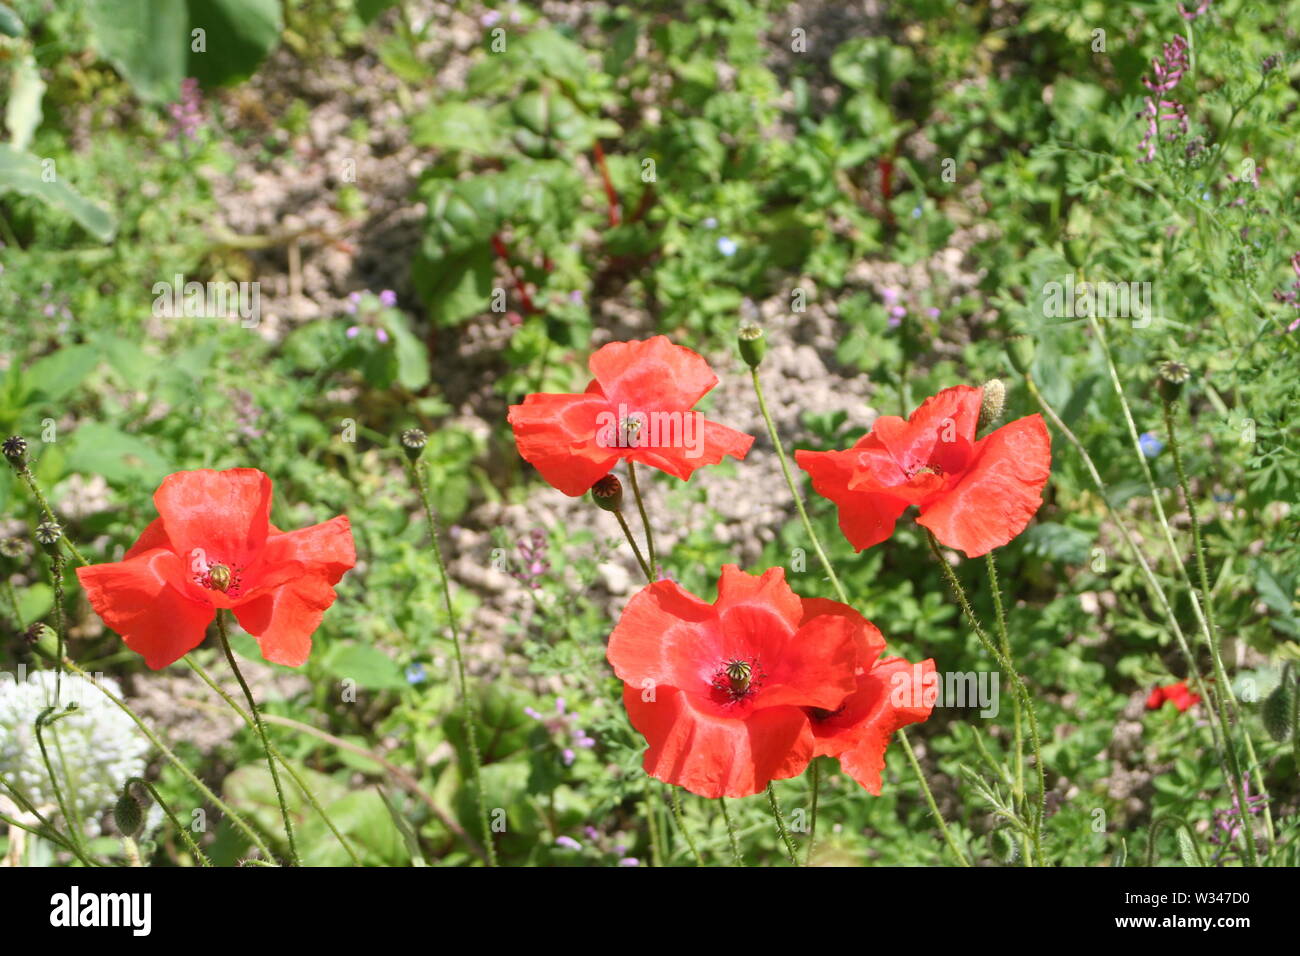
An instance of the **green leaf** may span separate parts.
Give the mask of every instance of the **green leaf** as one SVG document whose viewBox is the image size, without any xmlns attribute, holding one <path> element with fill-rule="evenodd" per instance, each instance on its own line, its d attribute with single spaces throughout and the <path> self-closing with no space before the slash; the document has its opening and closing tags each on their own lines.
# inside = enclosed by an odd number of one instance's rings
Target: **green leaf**
<svg viewBox="0 0 1300 956">
<path fill-rule="evenodd" d="M 447 326 L 454 325 L 489 308 L 494 283 L 493 256 L 491 248 L 485 245 L 452 257 L 433 261 L 419 254 L 413 270 L 417 290 L 427 305 L 430 317 L 435 324 Z"/>
<path fill-rule="evenodd" d="M 408 686 L 401 667 L 384 653 L 373 646 L 353 643 L 331 645 L 323 660 L 323 665 L 327 672 L 339 679 L 354 681 L 360 690 L 372 692 L 403 689 Z"/>
<path fill-rule="evenodd" d="M 277 0 L 188 0 L 189 20 L 186 42 L 189 52 L 187 74 L 196 77 L 205 88 L 242 82 L 253 74 L 261 62 L 277 45 L 283 26 L 281 3 Z M 188 42 L 195 29 L 206 30 L 206 53 L 194 52 Z"/>
<path fill-rule="evenodd" d="M 85 15 L 97 50 L 129 83 L 139 97 L 149 102 L 165 102 L 177 98 L 189 55 L 188 4 L 180 0 L 157 3 L 146 0 L 86 0 Z"/>
<path fill-rule="evenodd" d="M 24 25 L 9 5 L 0 3 L 0 34 L 15 38 L 23 36 L 25 32 Z"/>
<path fill-rule="evenodd" d="M 27 382 L 35 394 L 46 401 L 58 401 L 76 389 L 94 369 L 98 365 L 100 354 L 94 346 L 78 345 L 63 348 L 34 362 L 26 371 Z"/>
<path fill-rule="evenodd" d="M 55 174 L 47 178 L 46 168 L 40 159 L 32 155 L 18 151 L 7 145 L 0 145 L 0 194 L 11 192 L 33 197 L 69 215 L 99 241 L 109 243 L 116 231 L 116 219 L 109 211 L 89 201 Z"/>
<path fill-rule="evenodd" d="M 100 474 L 111 484 L 121 485 L 135 482 L 154 487 L 173 469 L 168 461 L 143 439 L 101 423 L 89 422 L 78 427 L 69 440 L 67 470 L 89 475 Z"/>
<path fill-rule="evenodd" d="M 498 149 L 498 130 L 488 109 L 479 105 L 460 102 L 448 102 L 436 105 L 415 117 L 411 124 L 411 140 L 418 145 L 429 146 L 448 151 L 459 151 L 478 156 L 489 156 Z"/>
</svg>

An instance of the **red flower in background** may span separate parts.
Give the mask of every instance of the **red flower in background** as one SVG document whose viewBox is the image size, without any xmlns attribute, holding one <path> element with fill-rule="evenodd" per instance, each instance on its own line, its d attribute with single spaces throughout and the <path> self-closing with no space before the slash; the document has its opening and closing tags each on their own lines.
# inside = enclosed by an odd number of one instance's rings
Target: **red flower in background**
<svg viewBox="0 0 1300 956">
<path fill-rule="evenodd" d="M 583 495 L 621 459 L 643 463 L 686 481 L 697 467 L 720 462 L 726 454 L 743 460 L 754 438 L 706 419 L 692 407 L 719 382 L 705 360 L 693 351 L 670 342 L 664 335 L 646 340 L 606 344 L 589 358 L 588 366 L 594 378 L 583 394 L 529 394 L 522 404 L 511 406 L 508 416 L 520 455 L 535 467 L 549 484 L 571 497 Z"/>
<path fill-rule="evenodd" d="M 298 667 L 308 658 L 312 634 L 336 596 L 333 587 L 356 562 L 349 521 L 345 515 L 305 529 L 283 533 L 269 523 L 272 483 L 262 471 L 239 467 L 227 471 L 201 470 L 175 473 L 166 478 L 153 496 L 160 517 L 149 525 L 121 562 L 77 568 L 78 577 L 95 612 L 156 670 L 169 665 L 200 644 L 218 609 L 230 607 L 243 628 L 257 639 L 264 657 L 275 663 Z"/>
<path fill-rule="evenodd" d="M 982 396 L 981 389 L 957 385 L 927 399 L 906 421 L 896 416 L 878 416 L 871 430 L 849 450 L 824 452 L 796 450 L 796 462 L 810 475 L 815 492 L 837 503 L 841 531 L 859 552 L 890 537 L 897 520 L 911 504 L 919 507 L 918 523 L 928 528 L 941 543 L 975 558 L 1009 541 L 1022 531 L 1041 504 L 1041 492 L 1050 473 L 1050 438 L 1040 414 L 1018 419 L 976 440 Z"/>
<path fill-rule="evenodd" d="M 671 581 L 658 581 L 633 596 L 611 636 L 606 654 L 617 675 L 625 681 L 624 700 L 632 724 L 648 741 L 643 765 L 648 774 L 707 798 L 748 796 L 762 791 L 771 780 L 798 776 L 815 754 L 873 748 L 878 735 L 873 728 L 894 723 L 860 677 L 884 648 L 879 632 L 852 609 L 832 601 L 799 598 L 786 584 L 783 569 L 776 568 L 754 577 L 729 564 L 722 569 L 715 603 L 705 603 Z M 815 724 L 824 723 L 824 744 Z"/>
<path fill-rule="evenodd" d="M 1148 709 L 1158 709 L 1168 702 L 1172 702 L 1180 712 L 1185 712 L 1201 700 L 1200 696 L 1190 691 L 1184 681 L 1153 689 L 1147 700 L 1146 705 Z"/>
</svg>

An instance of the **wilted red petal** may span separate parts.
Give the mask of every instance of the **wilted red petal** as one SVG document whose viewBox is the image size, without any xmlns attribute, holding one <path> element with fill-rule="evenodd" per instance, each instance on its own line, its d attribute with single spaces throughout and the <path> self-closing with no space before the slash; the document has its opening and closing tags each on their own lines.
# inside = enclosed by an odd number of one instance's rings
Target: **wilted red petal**
<svg viewBox="0 0 1300 956">
<path fill-rule="evenodd" d="M 923 507 L 918 522 L 932 531 L 937 539 L 946 546 L 964 551 L 968 557 L 978 557 L 1010 541 L 1023 530 L 1041 505 L 1043 488 L 1050 474 L 1050 438 L 1041 416 L 1036 414 L 1006 424 L 975 444 L 973 462 L 958 483 L 932 504 Z"/>
<path fill-rule="evenodd" d="M 77 575 L 92 607 L 108 626 L 122 636 L 127 646 L 143 656 L 148 667 L 155 670 L 168 666 L 200 644 L 216 612 L 212 606 L 188 597 L 185 591 L 186 560 L 164 547 L 135 554 L 130 560 L 77 568 Z"/>
</svg>

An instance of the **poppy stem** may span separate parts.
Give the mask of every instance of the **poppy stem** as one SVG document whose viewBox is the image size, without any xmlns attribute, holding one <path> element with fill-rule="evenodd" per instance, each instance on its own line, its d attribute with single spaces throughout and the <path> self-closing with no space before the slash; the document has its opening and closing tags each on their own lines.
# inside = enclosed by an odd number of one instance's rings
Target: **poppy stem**
<svg viewBox="0 0 1300 956">
<path fill-rule="evenodd" d="M 1188 514 L 1213 665 L 1218 686 L 1222 691 L 1213 698 L 1220 711 L 1220 720 L 1224 727 L 1225 739 L 1232 719 L 1240 724 L 1251 769 L 1261 793 L 1265 798 L 1262 805 L 1265 827 L 1270 845 L 1276 840 L 1266 785 L 1245 722 L 1240 720 L 1240 712 L 1222 658 L 1220 637 L 1213 614 L 1210 583 L 1205 557 L 1205 552 L 1196 505 L 1190 489 L 1174 419 L 1174 406 L 1171 400 L 1162 396 L 1164 419 L 1175 470 Z"/>
<path fill-rule="evenodd" d="M 641 518 L 646 539 L 648 555 L 649 578 L 652 584 L 655 579 L 654 574 L 657 570 L 656 554 L 652 530 L 639 486 L 635 464 L 632 460 L 627 459 L 630 481 Z"/>
<path fill-rule="evenodd" d="M 268 860 L 273 862 L 275 858 L 266 844 L 247 822 L 201 781 L 122 699 L 115 695 L 72 660 L 65 658 L 64 663 L 69 670 L 90 682 L 135 723 L 137 727 L 190 784 L 228 818 Z"/>
<path fill-rule="evenodd" d="M 424 510 L 433 553 L 440 575 L 445 608 L 448 617 L 457 669 L 462 712 L 475 789 L 476 802 L 488 867 L 497 866 L 497 858 L 488 817 L 482 778 L 482 762 L 477 739 L 476 714 L 469 692 L 467 675 L 457 619 L 452 600 L 449 577 L 440 547 L 436 514 L 430 497 L 426 472 L 423 461 L 417 460 L 410 463 L 410 476 L 420 497 Z"/>
<path fill-rule="evenodd" d="M 718 800 L 729 837 L 731 848 L 737 865 L 742 867 L 746 865 L 738 840 L 736 830 L 729 811 L 727 802 L 725 797 L 719 797 Z"/>
<path fill-rule="evenodd" d="M 770 805 L 777 824 L 778 831 L 793 865 L 798 866 L 797 855 L 786 825 L 773 784 L 770 780 L 767 787 L 767 793 Z"/>
<path fill-rule="evenodd" d="M 674 786 L 671 789 L 671 805 L 676 824 L 689 846 L 698 866 L 705 866 L 704 861 L 697 846 L 686 825 L 680 799 L 680 792 L 681 788 Z"/>
<path fill-rule="evenodd" d="M 650 859 L 652 867 L 663 867 L 663 853 L 658 823 L 656 786 L 654 779 L 650 778 L 646 789 L 645 800 L 647 828 L 650 845 Z"/>
<path fill-rule="evenodd" d="M 66 632 L 66 623 L 64 605 L 64 572 L 66 560 L 61 552 L 55 552 L 51 557 L 51 579 L 54 596 L 53 606 L 57 647 L 57 658 L 54 703 L 57 708 L 60 701 L 63 673 L 62 660 L 64 655 Z"/>
<path fill-rule="evenodd" d="M 349 855 L 356 866 L 364 865 L 353 849 L 321 806 L 315 795 L 294 768 L 277 748 L 271 743 L 271 752 L 307 800 Z M 256 729 L 252 719 L 238 704 L 189 654 L 183 660 L 206 684 L 218 694 L 251 729 Z"/>
<path fill-rule="evenodd" d="M 148 791 L 152 798 L 162 810 L 172 824 L 192 855 L 201 867 L 212 867 L 212 862 L 202 851 L 196 843 L 152 784 L 139 776 L 128 779 L 126 783 L 127 788 L 134 783 Z"/>
<path fill-rule="evenodd" d="M 1002 653 L 1010 660 L 1012 659 L 1008 630 L 995 558 L 991 550 L 985 555 L 995 609 L 995 621 Z M 1013 697 L 1016 796 L 1018 801 L 1023 801 L 1025 793 L 1024 781 L 1023 738 L 1021 703 L 1017 695 Z"/>
<path fill-rule="evenodd" d="M 58 708 L 52 705 L 40 713 L 34 722 L 35 737 L 55 796 L 56 802 L 67 826 L 67 840 L 70 848 L 79 861 L 88 867 L 97 865 L 87 858 L 75 824 L 75 820 L 70 806 L 67 802 L 50 758 L 43 734 L 44 729 L 60 716 L 66 715 L 68 711 L 54 717 L 49 716 Z"/>
<path fill-rule="evenodd" d="M 820 563 L 831 583 L 840 602 L 851 606 L 849 599 L 826 553 L 809 517 L 801 494 L 792 474 L 786 454 L 766 402 L 757 370 L 755 366 L 751 371 L 751 378 L 759 408 L 802 523 Z M 912 767 L 932 815 L 947 845 L 963 866 L 970 865 L 949 831 L 903 728 L 899 728 L 897 734 Z M 817 809 L 817 801 L 814 795 L 809 828 L 815 832 Z"/>
<path fill-rule="evenodd" d="M 1170 555 L 1188 591 L 1191 604 L 1200 629 L 1211 652 L 1219 685 L 1209 699 L 1214 701 L 1223 734 L 1224 755 L 1230 772 L 1230 782 L 1240 806 L 1245 807 L 1242 774 L 1237 754 L 1232 744 L 1228 711 L 1219 694 L 1236 705 L 1217 648 L 1217 642 L 1211 631 L 1196 590 L 1173 536 L 1160 495 L 1141 445 L 1141 441 L 1103 328 L 1095 316 L 1089 315 L 1089 322 L 1104 357 L 1113 389 L 1120 403 L 1136 456 L 1152 498 L 1152 503 Z M 1253 834 L 1248 826 L 1242 828 L 1242 838 L 1246 849 L 1247 865 L 1258 866 L 1258 857 Z"/>
<path fill-rule="evenodd" d="M 653 583 L 654 579 L 651 571 L 621 511 L 613 512 L 645 575 L 648 583 Z"/>
<path fill-rule="evenodd" d="M 811 865 L 815 843 L 820 777 L 818 757 L 814 757 L 811 762 L 810 771 L 811 810 L 808 847 L 804 866 Z"/>
<path fill-rule="evenodd" d="M 45 517 L 45 521 L 52 523 L 62 529 L 62 525 L 55 516 L 34 478 L 29 465 L 24 464 L 21 468 L 16 469 L 19 476 L 31 491 Z M 70 540 L 66 534 L 61 532 L 61 541 L 82 566 L 87 566 L 89 562 Z"/>
<path fill-rule="evenodd" d="M 1028 720 L 1032 747 L 1035 759 L 1039 785 L 1038 801 L 1032 820 L 1032 839 L 1039 866 L 1044 865 L 1041 835 L 1046 806 L 1045 774 L 1038 723 L 1026 685 L 1011 661 L 988 636 L 978 621 L 964 589 L 951 566 L 944 557 L 938 541 L 930 530 L 926 529 L 927 541 L 947 581 L 954 593 L 973 630 L 983 646 L 997 661 L 1021 698 Z"/>
<path fill-rule="evenodd" d="M 262 743 L 268 766 L 276 793 L 289 847 L 291 861 L 294 866 L 301 866 L 301 860 L 298 852 L 292 823 L 270 743 L 252 692 L 239 668 L 229 641 L 223 611 L 218 608 L 216 616 L 219 639 L 226 658 L 245 696 L 259 737 Z"/>
</svg>

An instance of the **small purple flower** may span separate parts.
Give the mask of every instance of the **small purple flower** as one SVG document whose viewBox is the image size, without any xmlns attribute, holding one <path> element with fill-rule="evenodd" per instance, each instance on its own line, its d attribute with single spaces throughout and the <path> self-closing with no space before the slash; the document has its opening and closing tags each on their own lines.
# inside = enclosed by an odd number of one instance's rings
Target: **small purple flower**
<svg viewBox="0 0 1300 956">
<path fill-rule="evenodd" d="M 500 13 L 496 11 L 488 11 L 481 16 L 480 21 L 484 27 L 489 27 L 493 26 L 500 21 L 501 17 Z"/>
<path fill-rule="evenodd" d="M 562 714 L 566 714 L 566 700 L 562 697 L 557 697 L 555 704 L 557 713 Z"/>
<path fill-rule="evenodd" d="M 881 290 L 881 296 L 885 305 L 892 306 L 897 304 L 901 295 L 901 291 L 893 287 L 887 287 Z"/>
<path fill-rule="evenodd" d="M 570 748 L 565 748 L 562 753 L 562 759 L 565 766 L 571 766 L 576 760 L 576 752 Z"/>
<path fill-rule="evenodd" d="M 348 339 L 354 339 L 360 333 L 360 327 L 356 325 L 352 325 L 346 330 L 345 334 Z"/>
<path fill-rule="evenodd" d="M 566 835 L 563 835 L 556 838 L 556 845 L 572 850 L 576 851 L 581 849 L 581 844 L 574 839 Z"/>
<path fill-rule="evenodd" d="M 1139 445 L 1144 456 L 1150 459 L 1157 457 L 1161 452 L 1165 446 L 1163 441 L 1153 432 L 1148 431 L 1142 434 L 1139 438 Z"/>
<path fill-rule="evenodd" d="M 624 857 L 619 860 L 617 865 L 621 867 L 636 867 L 640 866 L 639 859 L 632 857 Z"/>
<path fill-rule="evenodd" d="M 380 292 L 379 299 L 382 305 L 390 308 L 395 306 L 397 302 L 397 295 L 392 289 L 385 289 Z"/>
<path fill-rule="evenodd" d="M 381 327 L 375 329 L 375 334 L 378 341 L 383 344 L 387 344 L 389 340 L 389 336 L 386 330 Z"/>
<path fill-rule="evenodd" d="M 526 715 L 535 720 L 542 720 L 542 716 L 537 710 L 530 706 L 526 706 L 523 710 Z"/>
<path fill-rule="evenodd" d="M 907 315 L 907 311 L 906 308 L 900 305 L 895 305 L 890 310 L 890 316 L 896 319 L 901 319 Z"/>
<path fill-rule="evenodd" d="M 569 294 L 569 302 L 576 305 L 582 305 L 584 302 L 584 296 L 582 290 L 574 289 Z"/>
<path fill-rule="evenodd" d="M 594 842 L 599 841 L 600 834 L 598 830 L 592 826 L 589 825 L 584 828 L 584 832 L 588 839 Z"/>
<path fill-rule="evenodd" d="M 939 318 L 941 314 L 941 310 L 936 307 L 931 307 L 926 310 L 926 314 L 931 318 Z"/>
<path fill-rule="evenodd" d="M 738 247 L 736 242 L 727 236 L 723 236 L 718 239 L 716 244 L 719 252 L 726 257 L 734 256 L 737 251 Z"/>
</svg>

